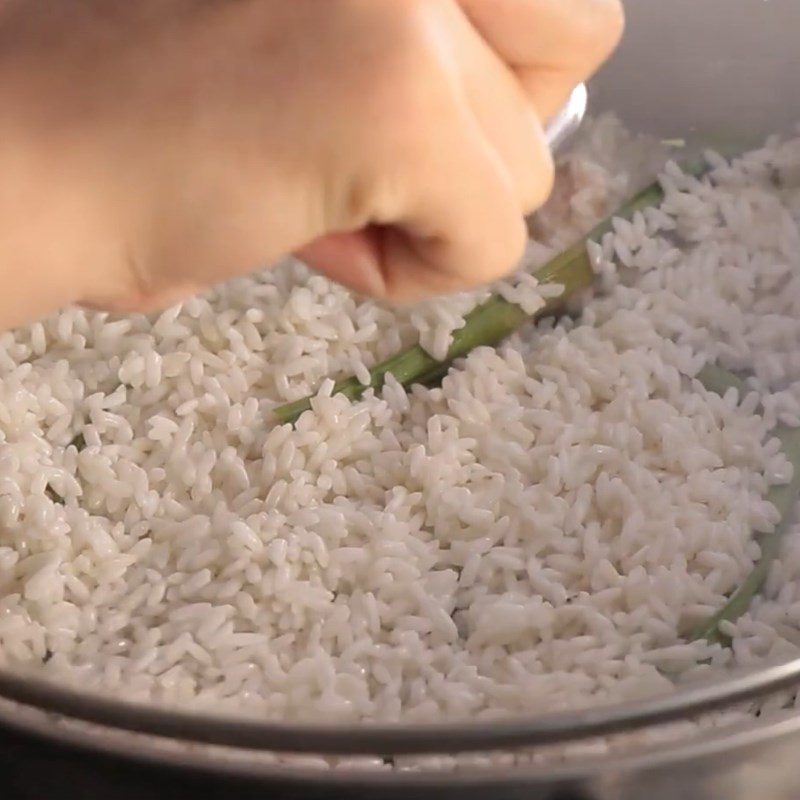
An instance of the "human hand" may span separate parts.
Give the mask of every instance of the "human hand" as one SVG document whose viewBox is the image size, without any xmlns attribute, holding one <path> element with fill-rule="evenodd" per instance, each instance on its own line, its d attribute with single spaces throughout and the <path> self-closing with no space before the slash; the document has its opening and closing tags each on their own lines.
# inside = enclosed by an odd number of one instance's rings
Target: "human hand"
<svg viewBox="0 0 800 800">
<path fill-rule="evenodd" d="M 72 301 L 123 311 L 153 309 L 296 251 L 318 270 L 357 290 L 400 302 L 487 282 L 509 271 L 523 250 L 524 215 L 539 206 L 551 191 L 553 169 L 541 124 L 560 107 L 573 85 L 589 76 L 615 46 L 623 25 L 617 0 L 241 0 L 235 3 L 206 0 L 5 0 L 0 3 L 0 225 L 0 274 L 16 284 L 0 303 L 0 326 L 7 327 Z"/>
</svg>

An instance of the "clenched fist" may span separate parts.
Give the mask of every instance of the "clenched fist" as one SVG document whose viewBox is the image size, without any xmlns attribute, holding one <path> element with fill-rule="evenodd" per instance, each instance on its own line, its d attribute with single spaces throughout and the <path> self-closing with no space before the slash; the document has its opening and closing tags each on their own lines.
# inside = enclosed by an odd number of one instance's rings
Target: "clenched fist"
<svg viewBox="0 0 800 800">
<path fill-rule="evenodd" d="M 577 84 L 591 75 L 617 44 L 623 26 L 619 0 L 85 0 L 0 0 L 0 309 L 0 328 L 20 323 L 71 302 L 125 311 L 152 309 L 295 252 L 315 268 L 357 290 L 395 301 L 409 301 L 490 281 L 512 268 L 521 253 L 525 234 L 523 215 L 538 207 L 550 192 L 554 172 L 542 129 Z"/>
</svg>

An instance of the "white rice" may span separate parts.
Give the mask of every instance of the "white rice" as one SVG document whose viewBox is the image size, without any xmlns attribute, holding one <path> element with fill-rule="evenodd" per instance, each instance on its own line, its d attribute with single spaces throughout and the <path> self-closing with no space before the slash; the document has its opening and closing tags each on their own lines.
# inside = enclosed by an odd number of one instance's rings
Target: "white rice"
<svg viewBox="0 0 800 800">
<path fill-rule="evenodd" d="M 453 370 L 439 388 L 405 390 L 393 381 L 355 405 L 336 395 L 326 377 L 353 373 L 366 384 L 370 366 L 416 340 L 440 358 L 468 312 L 489 290 L 442 300 L 400 313 L 354 296 L 293 262 L 147 319 L 69 310 L 0 339 L 0 663 L 119 697 L 233 710 L 276 719 L 414 721 L 543 712 L 653 694 L 695 675 L 798 653 L 800 645 L 800 524 L 791 529 L 762 595 L 743 618 L 726 626 L 731 648 L 686 640 L 688 630 L 721 606 L 760 556 L 753 534 L 772 530 L 778 515 L 764 497 L 770 485 L 788 481 L 792 470 L 769 432 L 777 420 L 800 425 L 800 185 L 800 140 L 774 141 L 730 165 L 714 155 L 712 176 L 699 181 L 666 166 L 664 204 L 622 223 L 591 251 L 602 289 L 576 318 L 532 326 L 496 350 L 479 348 Z M 560 190 L 537 220 L 522 272 L 494 289 L 532 313 L 558 288 L 538 286 L 530 272 L 629 196 L 667 158 L 661 148 L 605 118 L 595 121 L 561 171 Z M 759 398 L 718 397 L 691 380 L 711 362 L 752 374 Z M 317 398 L 295 428 L 270 424 L 270 409 L 316 390 Z"/>
</svg>

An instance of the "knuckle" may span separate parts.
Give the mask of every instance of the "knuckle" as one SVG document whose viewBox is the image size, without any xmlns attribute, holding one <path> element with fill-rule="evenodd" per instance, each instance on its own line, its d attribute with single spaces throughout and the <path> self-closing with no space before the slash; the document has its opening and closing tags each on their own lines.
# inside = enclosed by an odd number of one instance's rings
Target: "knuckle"
<svg viewBox="0 0 800 800">
<path fill-rule="evenodd" d="M 569 51 L 576 66 L 586 69 L 594 69 L 607 58 L 616 47 L 622 37 L 625 26 L 625 15 L 621 0 L 576 0 L 568 5 L 571 13 L 563 19 L 565 36 L 570 43 Z"/>
<path fill-rule="evenodd" d="M 613 50 L 620 41 L 624 33 L 626 22 L 624 8 L 621 0 L 605 0 L 605 22 L 604 35 L 606 39 L 606 43 L 609 50 Z"/>
<path fill-rule="evenodd" d="M 363 145 L 369 152 L 383 144 L 390 146 L 417 141 L 422 138 L 419 128 L 428 129 L 433 125 L 427 121 L 445 113 L 455 94 L 454 88 L 414 13 L 401 4 L 402 9 L 392 13 L 398 20 L 390 20 L 379 26 L 381 32 L 359 55 L 344 87 L 346 107 L 359 110 L 353 119 L 363 125 L 363 133 L 353 132 L 357 141 L 363 139 Z"/>
<path fill-rule="evenodd" d="M 425 40 L 432 0 L 405 0 L 401 3 L 394 0 L 361 0 L 359 11 L 368 21 L 362 29 L 370 34 L 365 51 L 371 62 L 370 67 L 378 69 L 385 74 L 394 72 L 398 68 L 409 66 L 409 62 Z"/>
<path fill-rule="evenodd" d="M 595 3 L 595 14 L 587 15 L 585 20 L 587 24 L 585 29 L 586 51 L 596 61 L 602 61 L 614 50 L 619 43 L 623 35 L 625 27 L 625 14 L 621 0 L 601 0 Z"/>
</svg>

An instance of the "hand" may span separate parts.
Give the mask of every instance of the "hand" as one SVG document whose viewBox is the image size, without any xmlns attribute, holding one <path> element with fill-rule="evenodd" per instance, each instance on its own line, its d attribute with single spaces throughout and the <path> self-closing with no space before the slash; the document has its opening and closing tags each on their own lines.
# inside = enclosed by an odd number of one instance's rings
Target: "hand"
<svg viewBox="0 0 800 800">
<path fill-rule="evenodd" d="M 541 123 L 561 106 L 573 85 L 589 76 L 615 46 L 623 24 L 616 0 L 155 0 L 0 0 L 0 276 L 15 289 L 0 301 L 0 326 L 7 327 L 72 301 L 123 311 L 156 308 L 296 251 L 319 270 L 357 290 L 400 302 L 487 282 L 509 271 L 523 250 L 523 215 L 541 205 L 551 190 L 553 170 Z"/>
</svg>

